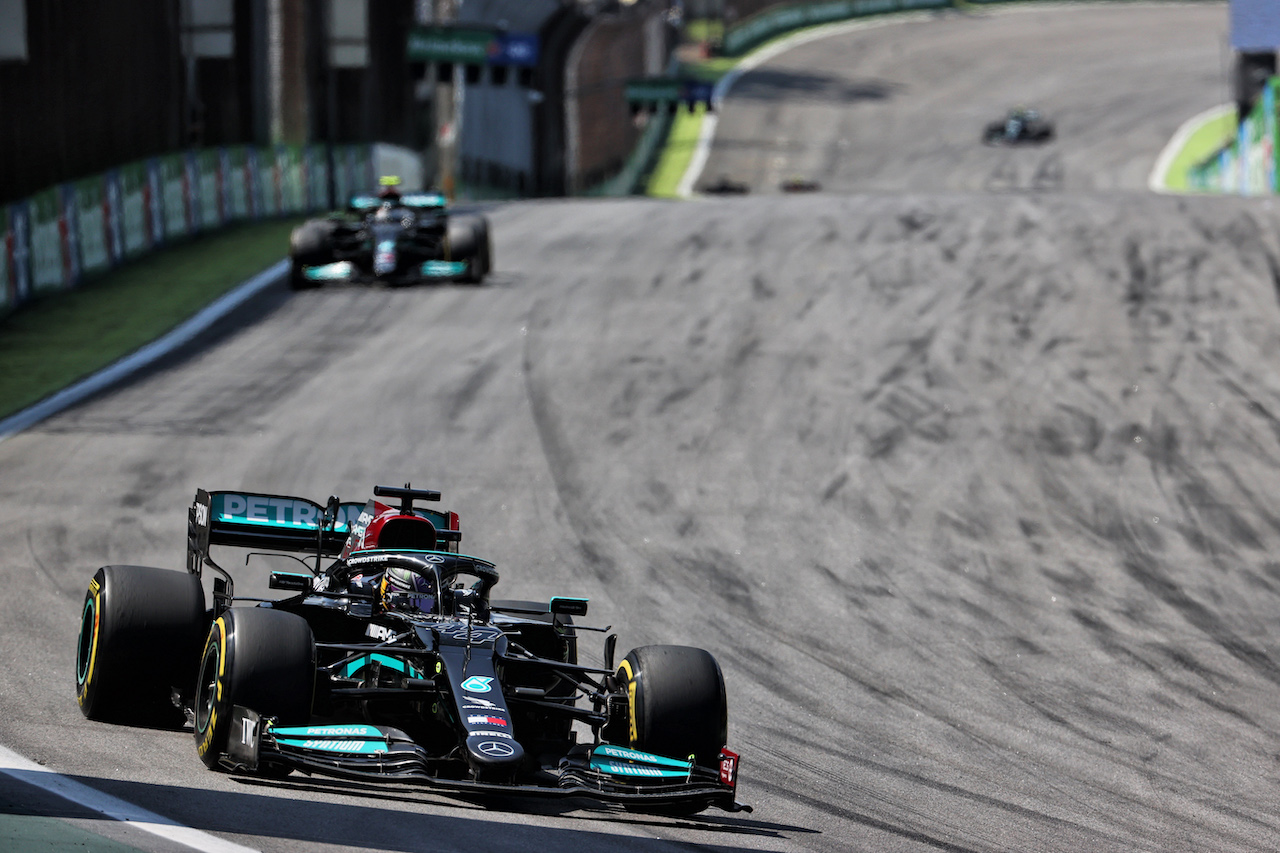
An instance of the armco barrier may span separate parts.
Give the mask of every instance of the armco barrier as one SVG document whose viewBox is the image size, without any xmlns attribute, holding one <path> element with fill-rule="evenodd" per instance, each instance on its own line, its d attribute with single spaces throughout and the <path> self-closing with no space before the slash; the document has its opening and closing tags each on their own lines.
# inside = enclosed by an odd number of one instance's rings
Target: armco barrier
<svg viewBox="0 0 1280 853">
<path fill-rule="evenodd" d="M 322 146 L 278 146 L 267 148 L 234 147 L 184 152 L 127 164 L 99 175 L 60 185 L 0 208 L 0 316 L 36 295 L 75 288 L 82 280 L 168 243 L 235 222 L 322 210 L 328 208 L 329 152 Z M 335 195 L 339 200 L 375 184 L 370 145 L 337 146 L 333 151 Z"/>
</svg>

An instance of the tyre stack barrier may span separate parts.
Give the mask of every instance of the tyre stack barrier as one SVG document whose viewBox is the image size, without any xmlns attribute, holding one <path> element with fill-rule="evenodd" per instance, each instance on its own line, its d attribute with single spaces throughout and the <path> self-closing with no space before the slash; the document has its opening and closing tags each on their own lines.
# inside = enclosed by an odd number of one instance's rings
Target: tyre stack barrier
<svg viewBox="0 0 1280 853">
<path fill-rule="evenodd" d="M 277 146 L 261 147 L 237 146 L 186 151 L 129 163 L 94 176 L 61 184 L 0 208 L 0 317 L 34 297 L 72 289 L 87 279 L 174 242 L 243 221 L 260 220 L 329 209 L 329 150 L 324 146 Z M 335 146 L 332 152 L 334 197 L 340 200 L 375 183 L 372 149 L 369 145 Z"/>
</svg>

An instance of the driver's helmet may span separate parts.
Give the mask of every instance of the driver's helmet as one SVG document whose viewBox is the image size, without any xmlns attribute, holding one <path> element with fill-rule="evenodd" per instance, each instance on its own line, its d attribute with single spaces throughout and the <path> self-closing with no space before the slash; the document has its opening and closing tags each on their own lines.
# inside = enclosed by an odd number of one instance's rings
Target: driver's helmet
<svg viewBox="0 0 1280 853">
<path fill-rule="evenodd" d="M 390 567 L 384 573 L 379 588 L 379 598 L 384 608 L 389 611 L 425 613 L 429 614 L 437 612 L 438 593 L 436 579 L 432 575 L 420 573 L 404 567 Z"/>
<path fill-rule="evenodd" d="M 384 201 L 389 201 L 393 203 L 398 203 L 401 199 L 401 194 L 398 188 L 400 184 L 400 179 L 396 176 L 383 176 L 380 180 L 381 187 L 377 196 Z"/>
</svg>

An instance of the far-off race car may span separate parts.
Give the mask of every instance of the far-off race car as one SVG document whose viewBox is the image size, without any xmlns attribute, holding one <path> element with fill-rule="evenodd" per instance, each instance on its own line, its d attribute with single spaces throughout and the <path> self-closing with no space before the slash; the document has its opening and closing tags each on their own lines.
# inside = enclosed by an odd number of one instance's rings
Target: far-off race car
<svg viewBox="0 0 1280 853">
<path fill-rule="evenodd" d="M 983 143 L 988 144 L 1035 144 L 1049 142 L 1054 138 L 1055 132 L 1054 125 L 1034 110 L 1019 107 L 1009 111 L 1005 118 L 988 124 L 983 132 Z"/>
<path fill-rule="evenodd" d="M 487 218 L 479 214 L 459 214 L 448 211 L 445 196 L 432 193 L 400 193 L 394 179 L 386 179 L 379 194 L 353 196 L 345 212 L 307 221 L 293 230 L 290 242 L 290 287 L 296 290 L 315 288 L 332 281 L 379 282 L 395 285 L 440 280 L 480 283 L 492 268 L 493 254 Z"/>
<path fill-rule="evenodd" d="M 635 648 L 615 667 L 616 634 L 603 639 L 603 667 L 578 663 L 578 639 L 593 629 L 574 622 L 587 614 L 587 599 L 565 597 L 542 601 L 493 600 L 489 594 L 499 578 L 493 563 L 459 553 L 460 527 L 457 514 L 414 506 L 440 492 L 379 486 L 365 505 L 330 498 L 324 506 L 300 497 L 198 490 L 188 514 L 188 571 L 121 565 L 100 567 L 88 585 L 77 648 L 77 698 L 83 714 L 92 719 L 139 725 L 192 725 L 198 756 L 208 767 L 275 779 L 296 771 L 375 783 L 418 784 L 442 791 L 588 798 L 642 812 L 689 815 L 711 807 L 733 812 L 750 809 L 735 800 L 739 757 L 726 748 L 727 708 L 724 677 L 711 653 L 687 646 L 653 645 Z M 271 571 L 268 586 L 283 593 L 279 599 L 236 598 L 231 576 L 209 556 L 214 544 L 301 563 L 305 571 Z M 212 570 L 212 606 L 207 610 L 201 576 Z"/>
</svg>

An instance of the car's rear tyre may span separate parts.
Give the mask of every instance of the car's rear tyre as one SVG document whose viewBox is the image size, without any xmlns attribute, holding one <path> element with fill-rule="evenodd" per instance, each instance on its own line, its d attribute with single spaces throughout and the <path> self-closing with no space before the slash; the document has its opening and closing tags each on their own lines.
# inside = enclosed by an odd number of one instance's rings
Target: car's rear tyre
<svg viewBox="0 0 1280 853">
<path fill-rule="evenodd" d="M 178 726 L 184 717 L 170 699 L 174 686 L 189 691 L 193 684 L 205 619 L 204 594 L 198 577 L 186 572 L 150 567 L 115 565 L 100 568 L 91 580 L 85 598 L 77 647 L 76 676 L 77 701 L 83 714 L 90 719 L 133 725 Z"/>
<path fill-rule="evenodd" d="M 468 271 L 459 280 L 470 283 L 480 283 L 492 269 L 493 253 L 487 217 L 476 215 L 472 216 L 450 216 L 448 223 L 448 244 L 450 261 L 469 261 Z"/>
<path fill-rule="evenodd" d="M 220 757 L 226 752 L 233 705 L 241 705 L 265 716 L 275 717 L 282 725 L 303 725 L 310 719 L 315 677 L 315 645 L 310 625 L 299 615 L 267 608 L 249 607 L 227 609 L 211 626 L 205 645 L 196 684 L 194 733 L 199 757 L 209 768 L 218 768 Z"/>
</svg>

